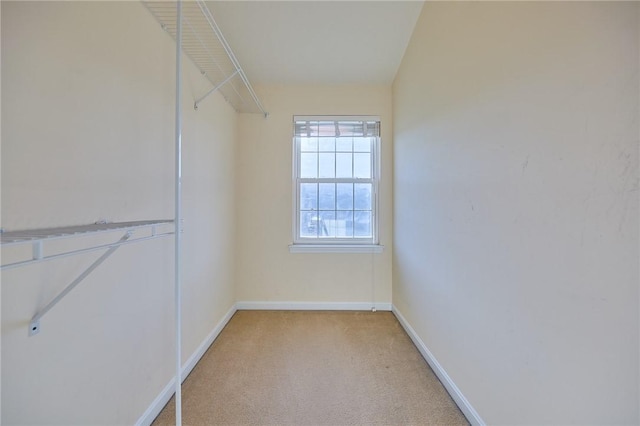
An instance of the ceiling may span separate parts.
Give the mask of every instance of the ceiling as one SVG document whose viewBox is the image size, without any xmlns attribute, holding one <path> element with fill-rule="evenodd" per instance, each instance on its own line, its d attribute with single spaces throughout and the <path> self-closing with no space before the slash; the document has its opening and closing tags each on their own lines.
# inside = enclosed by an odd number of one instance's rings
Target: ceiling
<svg viewBox="0 0 640 426">
<path fill-rule="evenodd" d="M 208 1 L 207 5 L 249 79 L 254 84 L 391 84 L 398 68 L 423 5 L 423 1 Z"/>
</svg>

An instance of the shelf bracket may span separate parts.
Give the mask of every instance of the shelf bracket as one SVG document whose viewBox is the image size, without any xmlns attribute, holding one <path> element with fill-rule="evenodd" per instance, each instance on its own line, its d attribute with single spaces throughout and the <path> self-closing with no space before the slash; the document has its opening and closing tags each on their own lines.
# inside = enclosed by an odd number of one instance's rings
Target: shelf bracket
<svg viewBox="0 0 640 426">
<path fill-rule="evenodd" d="M 43 245 L 42 240 L 39 240 L 32 243 L 32 246 L 33 260 L 42 260 L 43 256 Z"/>
<path fill-rule="evenodd" d="M 108 250 L 95 261 L 83 272 L 62 291 L 43 308 L 36 313 L 30 322 L 28 335 L 31 336 L 38 334 L 40 331 L 40 319 L 92 272 L 119 248 L 121 244 L 130 238 L 132 234 L 132 231 L 127 231 L 114 245 L 110 246 Z M 34 258 L 39 254 L 41 257 L 41 248 L 37 250 L 34 244 Z M 40 253 L 36 253 L 38 250 Z"/>
<path fill-rule="evenodd" d="M 217 85 L 215 86 L 211 89 L 204 95 L 194 102 L 194 110 L 198 110 L 198 105 L 211 94 L 218 90 L 219 89 L 223 86 L 236 75 L 240 72 L 237 69 L 234 73 L 230 74 L 227 78 Z"/>
</svg>

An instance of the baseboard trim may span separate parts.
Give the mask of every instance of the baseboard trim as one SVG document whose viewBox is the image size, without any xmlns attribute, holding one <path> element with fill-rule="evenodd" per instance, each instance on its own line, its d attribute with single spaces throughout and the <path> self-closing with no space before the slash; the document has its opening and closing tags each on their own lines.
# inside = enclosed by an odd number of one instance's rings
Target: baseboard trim
<svg viewBox="0 0 640 426">
<path fill-rule="evenodd" d="M 295 302 L 279 301 L 275 302 L 255 301 L 241 301 L 236 304 L 237 310 L 331 310 L 364 311 L 370 311 L 374 306 L 376 310 L 385 311 L 391 311 L 392 307 L 391 303 L 352 302 Z"/>
<path fill-rule="evenodd" d="M 395 305 L 392 305 L 392 311 L 415 345 L 423 357 L 427 362 L 440 380 L 452 398 L 456 403 L 467 419 L 473 426 L 485 426 L 486 424 L 479 415 L 452 380 L 430 351 L 422 340 L 400 312 Z"/>
<path fill-rule="evenodd" d="M 236 305 L 234 304 L 189 358 L 183 363 L 182 372 L 182 380 L 184 381 L 189 374 L 226 325 L 237 310 Z M 149 426 L 159 414 L 175 392 L 175 375 L 155 399 L 135 424 L 137 426 Z"/>
</svg>

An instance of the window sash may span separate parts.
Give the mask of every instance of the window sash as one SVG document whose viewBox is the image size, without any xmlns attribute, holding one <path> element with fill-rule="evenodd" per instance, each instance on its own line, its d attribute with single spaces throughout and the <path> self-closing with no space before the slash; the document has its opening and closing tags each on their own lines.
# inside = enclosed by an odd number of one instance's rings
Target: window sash
<svg viewBox="0 0 640 426">
<path fill-rule="evenodd" d="M 294 243 L 301 244 L 334 244 L 338 243 L 351 244 L 378 244 L 378 235 L 377 225 L 378 221 L 377 214 L 378 199 L 377 195 L 378 191 L 378 187 L 377 182 L 373 179 L 365 181 L 361 179 L 357 180 L 351 180 L 347 182 L 343 178 L 338 182 L 323 178 L 322 182 L 312 179 L 300 179 L 296 184 L 296 195 L 295 226 L 295 236 Z M 351 209 L 338 209 L 337 200 L 335 200 L 333 209 L 321 209 L 319 205 L 318 208 L 306 209 L 302 209 L 300 205 L 301 198 L 300 194 L 301 190 L 300 188 L 302 183 L 310 183 L 315 184 L 326 183 L 333 184 L 337 183 L 356 184 L 371 184 L 371 209 L 357 209 L 354 204 Z M 301 226 L 301 215 L 306 212 L 315 212 L 319 214 L 323 212 L 349 212 L 353 215 L 360 212 L 371 212 L 371 237 L 359 237 L 355 235 L 351 237 L 329 236 L 302 236 L 300 232 Z M 355 234 L 355 228 L 351 231 Z"/>
</svg>

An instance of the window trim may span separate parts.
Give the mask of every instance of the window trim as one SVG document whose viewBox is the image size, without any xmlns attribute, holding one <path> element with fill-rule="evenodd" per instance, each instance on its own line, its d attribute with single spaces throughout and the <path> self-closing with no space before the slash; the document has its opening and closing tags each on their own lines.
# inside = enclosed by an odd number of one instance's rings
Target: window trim
<svg viewBox="0 0 640 426">
<path fill-rule="evenodd" d="M 323 179 L 329 183 L 340 182 L 340 178 L 299 178 L 301 145 L 296 137 L 295 122 L 300 121 L 376 121 L 380 123 L 380 117 L 373 115 L 346 115 L 342 116 L 328 115 L 294 115 L 292 122 L 292 184 L 293 188 L 292 195 L 292 231 L 293 243 L 288 247 L 291 253 L 382 253 L 383 247 L 379 241 L 379 187 L 381 171 L 381 136 L 379 131 L 372 148 L 372 179 L 362 179 L 363 182 L 372 182 L 372 238 L 336 238 L 316 239 L 300 237 L 300 184 L 306 181 L 322 183 Z M 357 182 L 357 178 L 345 178 L 345 182 Z"/>
<path fill-rule="evenodd" d="M 384 246 L 377 244 L 302 244 L 293 244 L 289 245 L 289 251 L 292 253 L 382 253 L 384 249 Z"/>
</svg>

